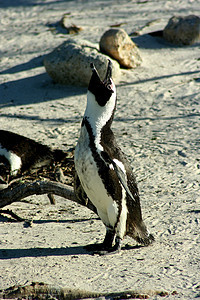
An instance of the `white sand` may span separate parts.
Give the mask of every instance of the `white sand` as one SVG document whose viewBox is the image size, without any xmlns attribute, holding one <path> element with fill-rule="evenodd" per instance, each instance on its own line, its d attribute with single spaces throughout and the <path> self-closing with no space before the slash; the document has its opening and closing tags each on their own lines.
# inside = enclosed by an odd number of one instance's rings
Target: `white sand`
<svg viewBox="0 0 200 300">
<path fill-rule="evenodd" d="M 151 247 L 123 250 L 120 255 L 101 256 L 92 256 L 84 250 L 83 246 L 93 242 L 102 240 L 105 232 L 103 224 L 88 210 L 58 197 L 55 207 L 50 205 L 46 196 L 28 198 L 24 202 L 12 204 L 8 207 L 23 217 L 34 218 L 33 228 L 25 228 L 22 223 L 11 222 L 6 218 L 0 216 L 0 289 L 20 284 L 28 284 L 35 280 L 63 287 L 78 288 L 93 291 L 119 291 L 133 289 L 144 291 L 153 290 L 163 290 L 171 293 L 175 290 L 178 294 L 167 298 L 172 299 L 191 299 L 200 294 L 200 263 L 199 216 L 200 210 L 199 179 L 200 163 L 199 138 L 200 44 L 186 47 L 171 46 L 162 40 L 144 34 L 151 31 L 163 29 L 170 17 L 175 14 L 187 15 L 192 14 L 200 15 L 200 2 L 191 0 L 113 1 L 72 1 L 0 0 L 0 49 L 1 53 L 0 64 L 0 128 L 22 134 L 52 146 L 67 149 L 75 145 L 79 134 L 79 129 L 86 102 L 86 89 L 53 84 L 42 64 L 43 56 L 65 40 L 69 36 L 62 33 L 52 33 L 46 23 L 58 22 L 64 13 L 70 12 L 69 25 L 73 23 L 84 28 L 78 35 L 93 42 L 98 43 L 102 34 L 113 24 L 125 22 L 121 27 L 129 33 L 142 28 L 147 22 L 157 19 L 154 23 L 144 28 L 140 37 L 134 38 L 139 47 L 143 61 L 142 65 L 134 70 L 125 71 L 117 87 L 118 97 L 118 104 L 113 127 L 120 145 L 129 158 L 135 171 L 139 185 L 144 220 L 157 240 Z M 135 245 L 133 240 L 126 238 L 123 243 Z"/>
</svg>

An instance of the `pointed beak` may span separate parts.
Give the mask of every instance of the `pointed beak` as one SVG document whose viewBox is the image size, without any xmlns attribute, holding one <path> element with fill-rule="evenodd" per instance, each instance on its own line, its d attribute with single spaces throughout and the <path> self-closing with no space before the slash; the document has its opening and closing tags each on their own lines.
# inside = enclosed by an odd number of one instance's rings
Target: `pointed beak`
<svg viewBox="0 0 200 300">
<path fill-rule="evenodd" d="M 92 77 L 91 77 L 89 85 L 91 85 L 91 81 L 92 83 L 92 85 L 96 86 L 94 85 L 98 86 L 102 84 L 102 82 L 100 78 L 97 70 L 96 69 L 94 64 L 92 63 L 91 62 L 90 66 L 92 70 Z"/>
<path fill-rule="evenodd" d="M 109 84 L 111 81 L 110 80 L 112 76 L 112 64 L 110 60 L 108 60 L 108 65 L 106 74 L 105 78 L 103 82 L 105 83 L 103 84 Z"/>
<path fill-rule="evenodd" d="M 106 85 L 110 83 L 110 80 L 112 76 L 112 63 L 109 59 L 108 62 L 108 63 L 106 75 L 103 81 L 103 85 L 104 84 Z M 97 71 L 93 62 L 92 64 L 91 62 L 90 66 L 92 70 L 94 76 L 92 77 L 94 77 L 96 81 L 101 81 L 101 80 Z"/>
<path fill-rule="evenodd" d="M 106 75 L 104 80 L 103 81 L 101 80 L 97 71 L 93 63 L 89 64 L 92 69 L 92 74 L 88 88 L 89 91 L 94 94 L 96 99 L 100 106 L 104 106 L 110 98 L 113 92 L 114 92 L 111 78 L 112 72 L 112 65 L 110 60 L 109 59 L 108 63 Z"/>
<path fill-rule="evenodd" d="M 104 88 L 106 88 L 112 91 L 111 87 L 112 83 L 111 81 L 112 71 L 112 64 L 110 60 L 108 60 L 108 64 L 107 68 L 106 75 L 103 81 L 101 80 L 97 70 L 96 69 L 94 63 L 91 63 L 90 66 L 92 70 L 92 76 L 89 85 L 89 90 L 91 86 L 91 85 L 99 87 L 100 86 L 104 86 Z"/>
</svg>

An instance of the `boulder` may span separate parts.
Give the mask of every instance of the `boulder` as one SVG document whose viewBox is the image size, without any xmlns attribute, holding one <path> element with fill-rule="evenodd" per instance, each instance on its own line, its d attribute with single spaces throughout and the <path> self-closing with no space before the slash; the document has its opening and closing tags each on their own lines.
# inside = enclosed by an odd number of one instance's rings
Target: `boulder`
<svg viewBox="0 0 200 300">
<path fill-rule="evenodd" d="M 91 43 L 87 41 L 73 38 L 70 38 L 55 49 L 44 58 L 44 65 L 47 72 L 54 81 L 58 83 L 69 85 L 88 86 L 91 77 L 92 71 L 90 67 L 90 63 L 94 63 L 102 80 L 105 76 L 109 57 L 99 52 L 95 44 Z M 119 78 L 121 72 L 119 64 L 115 61 L 111 59 L 113 68 L 113 78 L 116 82 Z"/>
<path fill-rule="evenodd" d="M 126 30 L 120 29 L 109 29 L 109 30 L 105 32 L 102 36 L 100 40 L 100 50 L 103 54 L 104 53 L 117 60 L 121 66 L 121 67 L 128 68 L 134 68 L 141 64 L 142 59 L 141 58 L 138 48 L 125 31 Z"/>
<path fill-rule="evenodd" d="M 179 45 L 190 45 L 195 43 L 196 42 L 200 41 L 200 19 L 198 16 L 192 15 L 191 15 L 183 17 L 179 16 L 174 16 L 170 18 L 168 23 L 164 29 L 163 33 L 163 37 L 168 41 L 174 44 Z"/>
</svg>

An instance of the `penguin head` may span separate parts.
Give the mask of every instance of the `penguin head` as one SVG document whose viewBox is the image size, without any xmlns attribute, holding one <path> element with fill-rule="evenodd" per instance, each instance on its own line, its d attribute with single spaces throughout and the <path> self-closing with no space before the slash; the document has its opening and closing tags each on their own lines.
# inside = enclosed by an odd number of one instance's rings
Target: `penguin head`
<svg viewBox="0 0 200 300">
<path fill-rule="evenodd" d="M 112 64 L 110 60 L 108 60 L 108 63 L 106 75 L 104 80 L 102 81 L 99 76 L 99 75 L 93 63 L 90 65 L 92 69 L 92 75 L 89 84 L 88 88 L 88 92 L 92 93 L 95 97 L 95 99 L 99 106 L 103 107 L 104 106 L 108 103 L 111 97 L 113 98 L 113 96 L 115 97 L 116 92 L 114 83 L 111 77 L 112 75 Z"/>
<path fill-rule="evenodd" d="M 112 67 L 111 62 L 109 59 L 105 79 L 102 81 L 93 63 L 92 65 L 91 63 L 92 73 L 91 79 L 89 83 L 87 95 L 87 104 L 85 112 L 84 117 L 88 119 L 95 132 L 96 132 L 98 126 L 98 130 L 101 130 L 106 123 L 110 120 L 109 124 L 111 124 L 116 106 L 116 90 L 115 85 L 111 77 L 112 73 Z"/>
</svg>

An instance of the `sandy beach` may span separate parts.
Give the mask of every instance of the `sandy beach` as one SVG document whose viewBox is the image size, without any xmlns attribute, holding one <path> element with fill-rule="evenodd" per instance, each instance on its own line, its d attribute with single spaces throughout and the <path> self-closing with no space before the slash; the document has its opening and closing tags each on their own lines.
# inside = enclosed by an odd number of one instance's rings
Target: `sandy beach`
<svg viewBox="0 0 200 300">
<path fill-rule="evenodd" d="M 123 151 L 127 154 L 136 176 L 141 196 L 141 203 L 144 221 L 155 237 L 155 243 L 148 247 L 140 247 L 130 238 L 124 238 L 122 253 L 106 256 L 92 255 L 84 249 L 85 245 L 94 242 L 100 242 L 104 237 L 105 229 L 101 221 L 89 210 L 63 198 L 56 197 L 56 206 L 50 205 L 47 196 L 32 196 L 7 207 L 22 217 L 32 219 L 33 223 L 32 227 L 26 227 L 23 222 L 15 222 L 5 216 L 0 216 L 0 289 L 5 289 L 14 285 L 27 285 L 33 282 L 42 282 L 58 287 L 101 292 L 114 292 L 134 290 L 144 293 L 152 293 L 151 299 L 161 299 L 154 291 L 167 291 L 166 299 L 189 299 L 200 298 L 200 196 L 199 192 L 200 166 L 200 100 L 200 42 L 190 46 L 179 47 L 169 44 L 163 38 L 150 36 L 149 32 L 162 30 L 173 15 L 200 15 L 200 1 L 196 0 L 139 1 L 117 0 L 60 1 L 46 0 L 0 0 L 0 40 L 0 128 L 21 134 L 53 147 L 65 150 L 76 146 L 81 122 L 85 109 L 87 88 L 55 84 L 45 71 L 43 60 L 46 55 L 71 36 L 63 31 L 58 24 L 64 13 L 68 14 L 69 25 L 74 24 L 83 28 L 76 36 L 98 44 L 102 34 L 114 24 L 118 24 L 129 34 L 139 30 L 140 36 L 130 36 L 138 46 L 142 59 L 142 64 L 135 69 L 127 70 L 123 69 L 121 78 L 117 85 L 118 104 L 112 128 Z"/>
</svg>

